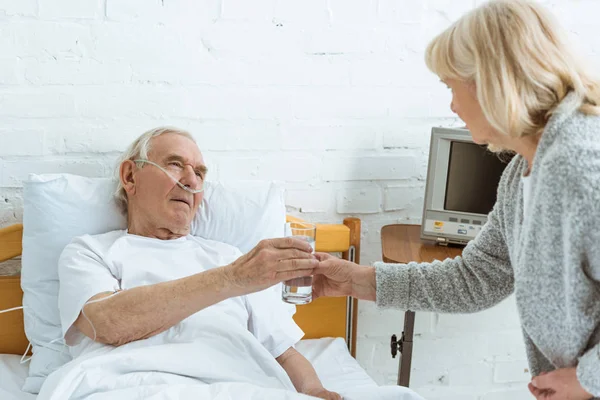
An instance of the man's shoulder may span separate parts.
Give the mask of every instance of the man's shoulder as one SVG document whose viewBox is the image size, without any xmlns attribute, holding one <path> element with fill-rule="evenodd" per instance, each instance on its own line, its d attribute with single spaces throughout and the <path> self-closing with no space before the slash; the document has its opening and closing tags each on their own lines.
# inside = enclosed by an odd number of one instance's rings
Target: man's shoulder
<svg viewBox="0 0 600 400">
<path fill-rule="evenodd" d="M 126 230 L 115 230 L 104 233 L 98 234 L 86 234 L 78 236 L 73 239 L 71 243 L 75 243 L 79 245 L 86 244 L 92 244 L 96 245 L 101 244 L 111 245 L 113 243 L 118 239 L 126 234 Z"/>
<path fill-rule="evenodd" d="M 105 252 L 113 245 L 115 241 L 127 234 L 125 230 L 115 230 L 100 234 L 86 234 L 75 237 L 63 250 L 61 258 L 66 255 L 76 253 L 82 251 L 90 251 L 97 254 L 101 254 Z"/>
</svg>

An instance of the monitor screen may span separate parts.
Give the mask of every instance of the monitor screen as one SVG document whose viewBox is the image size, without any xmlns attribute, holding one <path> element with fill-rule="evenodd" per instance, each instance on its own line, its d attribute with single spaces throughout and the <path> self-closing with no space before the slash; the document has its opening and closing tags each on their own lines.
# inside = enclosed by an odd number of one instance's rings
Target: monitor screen
<svg viewBox="0 0 600 400">
<path fill-rule="evenodd" d="M 484 147 L 473 143 L 458 141 L 451 141 L 444 207 L 444 210 L 482 214 L 487 214 L 491 211 L 496 200 L 496 193 L 498 184 L 506 164 L 506 160 L 500 160 L 497 154 L 491 153 Z"/>
</svg>

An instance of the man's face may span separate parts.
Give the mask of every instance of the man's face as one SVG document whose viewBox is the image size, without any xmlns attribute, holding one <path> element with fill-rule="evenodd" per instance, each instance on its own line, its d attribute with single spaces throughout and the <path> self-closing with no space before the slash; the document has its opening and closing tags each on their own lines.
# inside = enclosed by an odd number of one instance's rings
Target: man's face
<svg viewBox="0 0 600 400">
<path fill-rule="evenodd" d="M 192 194 L 177 185 L 176 180 L 192 189 L 199 189 L 203 187 L 206 169 L 202 155 L 196 144 L 191 140 L 184 136 L 176 134 L 164 134 L 152 139 L 148 159 L 164 168 L 175 180 L 170 177 L 159 168 L 151 164 L 143 164 L 141 168 L 133 167 L 134 187 L 132 193 L 128 191 L 130 206 L 130 221 L 150 229 L 164 229 L 177 234 L 187 234 L 192 220 L 203 198 L 203 192 Z"/>
</svg>

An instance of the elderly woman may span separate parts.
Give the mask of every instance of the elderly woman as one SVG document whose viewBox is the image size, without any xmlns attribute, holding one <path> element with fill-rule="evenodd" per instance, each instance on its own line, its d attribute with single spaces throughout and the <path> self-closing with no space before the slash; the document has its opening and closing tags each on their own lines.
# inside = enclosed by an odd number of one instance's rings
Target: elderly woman
<svg viewBox="0 0 600 400">
<path fill-rule="evenodd" d="M 491 1 L 471 11 L 434 39 L 426 50 L 426 64 L 452 91 L 451 109 L 466 123 L 476 143 L 485 144 L 493 151 L 509 150 L 518 153 L 506 168 L 499 185 L 496 203 L 479 235 L 465 247 L 461 257 L 440 262 L 406 265 L 375 263 L 374 267 L 360 266 L 321 253 L 314 286 L 315 296 L 334 296 L 349 295 L 376 302 L 381 307 L 453 313 L 467 313 L 487 309 L 515 292 L 532 378 L 529 389 L 537 399 L 589 399 L 600 394 L 600 84 L 590 77 L 565 43 L 565 37 L 542 7 L 527 1 Z"/>
</svg>

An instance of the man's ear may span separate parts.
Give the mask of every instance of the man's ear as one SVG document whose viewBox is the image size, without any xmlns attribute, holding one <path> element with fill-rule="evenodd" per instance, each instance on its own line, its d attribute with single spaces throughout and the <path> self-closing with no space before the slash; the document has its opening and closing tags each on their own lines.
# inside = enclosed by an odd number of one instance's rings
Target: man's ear
<svg viewBox="0 0 600 400">
<path fill-rule="evenodd" d="M 135 194 L 135 177 L 134 173 L 137 168 L 135 164 L 132 160 L 127 160 L 122 163 L 120 167 L 119 176 L 121 183 L 127 194 Z"/>
</svg>

